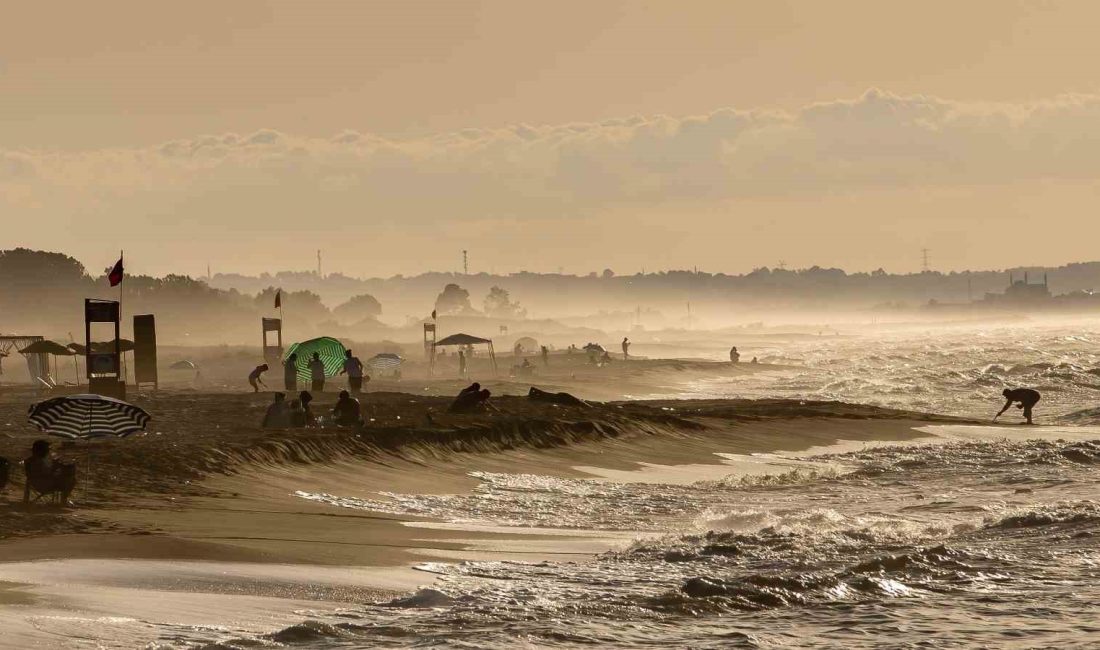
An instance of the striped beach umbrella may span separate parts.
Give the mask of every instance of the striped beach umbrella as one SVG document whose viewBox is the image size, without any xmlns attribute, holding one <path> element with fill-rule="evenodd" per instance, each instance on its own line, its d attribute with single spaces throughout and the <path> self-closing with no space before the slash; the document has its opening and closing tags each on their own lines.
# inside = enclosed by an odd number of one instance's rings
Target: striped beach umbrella
<svg viewBox="0 0 1100 650">
<path fill-rule="evenodd" d="M 324 366 L 326 377 L 333 377 L 342 369 L 345 356 L 346 349 L 337 339 L 329 337 L 320 337 L 291 345 L 284 354 L 284 360 L 292 354 L 297 354 L 296 364 L 298 380 L 307 384 L 311 378 L 309 368 L 309 364 L 314 353 L 318 353 Z"/>
<path fill-rule="evenodd" d="M 144 430 L 150 420 L 149 414 L 141 408 L 113 398 L 91 394 L 56 397 L 33 405 L 29 408 L 28 419 L 41 430 L 52 435 L 74 439 L 79 438 L 83 439 L 109 436 L 124 437 Z"/>
<path fill-rule="evenodd" d="M 370 358 L 366 363 L 367 367 L 377 372 L 397 370 L 402 365 L 404 360 L 398 355 L 393 353 L 380 353 Z"/>
</svg>

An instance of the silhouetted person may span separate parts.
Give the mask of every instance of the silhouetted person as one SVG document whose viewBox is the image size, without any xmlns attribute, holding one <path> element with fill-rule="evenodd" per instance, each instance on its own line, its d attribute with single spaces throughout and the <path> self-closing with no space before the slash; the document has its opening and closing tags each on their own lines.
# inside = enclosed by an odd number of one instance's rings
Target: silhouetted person
<svg viewBox="0 0 1100 650">
<path fill-rule="evenodd" d="M 292 402 L 290 414 L 292 427 L 305 427 L 314 425 L 316 420 L 310 405 L 313 399 L 311 394 L 307 391 L 300 391 L 298 399 Z M 297 403 L 297 408 L 294 407 Z"/>
<path fill-rule="evenodd" d="M 751 360 L 751 364 L 759 364 L 758 359 L 755 355 Z"/>
<path fill-rule="evenodd" d="M 548 367 L 549 363 L 549 351 L 547 346 L 543 345 L 541 348 L 541 354 L 542 360 L 544 367 Z"/>
<path fill-rule="evenodd" d="M 262 374 L 268 370 L 269 366 L 265 363 L 258 366 L 249 374 L 248 379 L 250 385 L 254 388 L 254 392 L 258 393 L 260 391 L 260 387 L 263 386 L 266 390 L 266 385 L 262 379 Z"/>
<path fill-rule="evenodd" d="M 458 354 L 458 359 L 459 371 L 460 377 L 467 377 L 467 362 L 466 357 L 463 351 L 459 349 Z"/>
<path fill-rule="evenodd" d="M 608 351 L 604 351 L 602 358 L 600 360 L 600 365 L 610 364 L 613 361 Z"/>
<path fill-rule="evenodd" d="M 32 444 L 30 456 L 24 460 L 24 468 L 26 476 L 23 503 L 30 503 L 32 491 L 37 492 L 39 496 L 52 495 L 58 496 L 62 504 L 67 504 L 71 493 L 75 486 L 76 480 L 76 467 L 72 464 L 59 462 L 51 458 L 49 441 L 39 439 Z"/>
<path fill-rule="evenodd" d="M 488 389 L 484 389 L 473 391 L 467 389 L 459 393 L 459 394 L 449 407 L 449 412 L 457 413 L 468 412 L 486 403 L 492 394 Z"/>
<path fill-rule="evenodd" d="M 356 426 L 362 422 L 361 404 L 358 400 L 350 396 L 349 391 L 341 391 L 337 401 L 333 409 L 333 415 L 335 423 L 340 426 Z"/>
<path fill-rule="evenodd" d="M 481 387 L 478 382 L 474 382 L 469 386 L 461 390 L 458 395 L 461 396 L 468 393 L 475 393 L 480 391 Z"/>
<path fill-rule="evenodd" d="M 631 344 L 628 338 L 624 337 L 621 345 L 622 347 L 623 356 L 624 360 L 628 359 L 629 355 L 629 348 Z"/>
<path fill-rule="evenodd" d="M 345 358 L 341 374 L 348 374 L 348 384 L 350 392 L 356 394 L 361 393 L 364 377 L 363 365 L 359 359 L 353 355 L 352 350 L 345 350 Z"/>
<path fill-rule="evenodd" d="M 1018 403 L 1017 408 L 1022 409 L 1027 424 L 1033 424 L 1032 417 L 1032 408 L 1040 401 L 1041 397 L 1039 392 L 1035 390 L 1026 388 L 1008 389 L 1003 390 L 1002 394 L 1006 399 L 1006 403 L 999 413 L 994 417 L 994 421 L 1002 414 L 1010 408 L 1014 403 Z"/>
<path fill-rule="evenodd" d="M 268 408 L 265 414 L 262 424 L 262 428 L 285 428 L 289 427 L 291 423 L 288 405 L 285 399 L 285 393 L 280 392 L 276 392 L 273 397 L 273 402 Z"/>
<path fill-rule="evenodd" d="M 319 353 L 314 352 L 312 358 L 309 363 L 308 367 L 311 379 L 311 391 L 315 393 L 320 393 L 324 391 L 325 379 L 325 369 L 324 364 L 320 357 Z"/>
<path fill-rule="evenodd" d="M 739 362 L 740 358 L 740 354 L 738 351 L 736 346 L 732 346 L 729 353 L 730 362 L 735 364 Z"/>
<path fill-rule="evenodd" d="M 291 354 L 284 362 L 284 382 L 285 390 L 289 392 L 297 392 L 297 354 Z"/>
</svg>

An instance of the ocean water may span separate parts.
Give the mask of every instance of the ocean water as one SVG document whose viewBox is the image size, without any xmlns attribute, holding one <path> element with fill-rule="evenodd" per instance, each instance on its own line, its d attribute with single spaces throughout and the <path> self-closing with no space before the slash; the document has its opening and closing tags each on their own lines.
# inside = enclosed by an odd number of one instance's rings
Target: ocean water
<svg viewBox="0 0 1100 650">
<path fill-rule="evenodd" d="M 1100 436 L 1079 425 L 1096 423 L 1100 332 L 1034 328 L 1026 330 L 967 330 L 870 338 L 834 337 L 783 345 L 758 357 L 800 367 L 771 375 L 687 383 L 682 395 L 827 398 L 988 418 L 1001 407 L 1000 390 L 1007 385 L 1028 385 L 1043 391 L 1039 420 L 1062 425 L 1048 434 L 1040 427 L 1004 440 L 948 437 L 936 442 L 874 446 L 855 451 L 792 457 L 793 467 L 762 475 L 736 475 L 689 484 L 629 483 L 520 474 L 474 473 L 481 485 L 468 495 L 379 494 L 373 499 L 301 491 L 298 496 L 341 508 L 427 516 L 456 526 L 613 533 L 635 540 L 622 549 L 559 562 L 474 561 L 424 563 L 418 568 L 438 578 L 431 587 L 389 602 L 367 603 L 346 610 L 313 612 L 298 625 L 258 638 L 209 635 L 210 647 L 452 647 L 475 648 L 558 647 L 828 648 L 1093 647 L 1100 641 Z"/>
</svg>

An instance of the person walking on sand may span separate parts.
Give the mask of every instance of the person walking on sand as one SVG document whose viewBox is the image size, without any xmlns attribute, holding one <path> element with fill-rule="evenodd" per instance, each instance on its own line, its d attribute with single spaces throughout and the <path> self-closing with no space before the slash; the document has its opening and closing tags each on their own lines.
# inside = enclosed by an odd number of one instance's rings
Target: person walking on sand
<svg viewBox="0 0 1100 650">
<path fill-rule="evenodd" d="M 310 372 L 311 382 L 311 392 L 316 393 L 320 393 L 324 392 L 325 378 L 325 368 L 318 352 L 314 352 L 312 358 L 309 363 L 308 368 Z"/>
<path fill-rule="evenodd" d="M 362 362 L 353 353 L 351 349 L 345 351 L 345 358 L 341 374 L 347 374 L 349 391 L 353 394 L 360 394 L 364 382 L 364 368 Z"/>
<path fill-rule="evenodd" d="M 261 385 L 266 389 L 266 385 L 262 379 L 262 374 L 268 370 L 269 366 L 265 363 L 258 366 L 249 374 L 248 379 L 249 384 L 253 387 L 255 393 L 259 393 Z"/>
<path fill-rule="evenodd" d="M 629 348 L 631 344 L 628 338 L 625 336 L 621 344 L 622 348 L 623 356 L 624 360 L 628 359 L 629 353 Z"/>
<path fill-rule="evenodd" d="M 285 390 L 290 393 L 297 392 L 297 354 L 291 354 L 284 362 L 284 380 Z"/>
<path fill-rule="evenodd" d="M 1039 392 L 1033 389 L 1026 388 L 1008 389 L 1007 388 L 1002 391 L 1002 395 L 1006 398 L 1006 402 L 1004 406 L 993 419 L 994 421 L 1009 408 L 1015 403 L 1018 403 L 1017 408 L 1023 410 L 1023 415 L 1028 425 L 1034 424 L 1032 420 L 1033 408 L 1040 400 L 1041 396 Z"/>
</svg>

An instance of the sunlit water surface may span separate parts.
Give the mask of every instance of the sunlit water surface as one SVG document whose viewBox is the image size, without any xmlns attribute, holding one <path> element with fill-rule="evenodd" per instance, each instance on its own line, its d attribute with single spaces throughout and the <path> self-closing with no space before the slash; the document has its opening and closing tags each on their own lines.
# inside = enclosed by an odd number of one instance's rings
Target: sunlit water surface
<svg viewBox="0 0 1100 650">
<path fill-rule="evenodd" d="M 633 483 L 480 473 L 481 486 L 469 495 L 382 494 L 367 500 L 304 492 L 298 495 L 338 507 L 427 516 L 470 527 L 548 528 L 629 533 L 636 541 L 624 549 L 566 562 L 470 562 L 422 564 L 421 569 L 439 576 L 433 587 L 396 601 L 304 616 L 302 624 L 263 638 L 236 638 L 210 631 L 204 639 L 228 647 L 279 645 L 328 648 L 433 646 L 480 647 L 949 647 L 970 646 L 1065 647 L 1093 645 L 1100 636 L 1100 482 L 1100 429 L 1082 428 L 1077 435 L 1051 434 L 1048 440 L 970 440 L 885 446 L 799 459 L 795 470 L 687 484 Z M 1092 410 L 1100 393 L 1096 331 L 990 329 L 871 338 L 825 337 L 756 351 L 763 360 L 801 366 L 782 373 L 691 383 L 684 392 L 697 396 L 827 398 L 988 418 L 1000 407 L 999 392 L 1005 385 L 1031 385 L 1043 392 L 1039 420 L 1072 425 L 1098 422 Z"/>
</svg>

